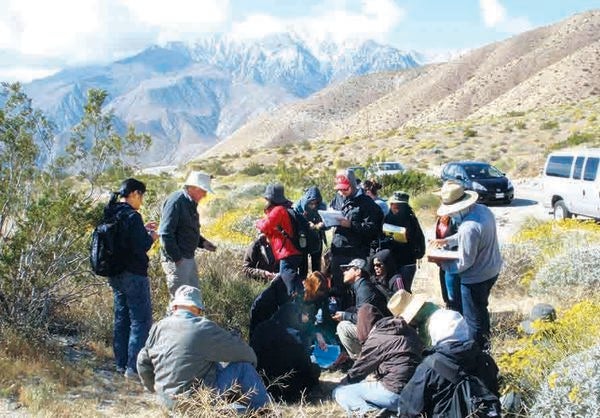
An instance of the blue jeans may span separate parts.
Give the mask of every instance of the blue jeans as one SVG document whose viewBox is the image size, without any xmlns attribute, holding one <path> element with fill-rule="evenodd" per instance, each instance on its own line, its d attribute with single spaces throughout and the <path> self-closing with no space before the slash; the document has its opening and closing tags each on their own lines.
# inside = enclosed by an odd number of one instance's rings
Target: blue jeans
<svg viewBox="0 0 600 418">
<path fill-rule="evenodd" d="M 302 295 L 303 291 L 302 280 L 300 280 L 299 271 L 300 267 L 302 263 L 302 255 L 292 255 L 280 260 L 279 274 L 282 274 L 282 278 L 290 277 L 294 279 L 290 282 L 284 279 L 284 282 L 287 288 L 288 294 L 290 294 L 295 291 Z"/>
<path fill-rule="evenodd" d="M 113 290 L 114 300 L 114 315 L 113 348 L 117 368 L 128 368 L 137 372 L 136 362 L 138 353 L 144 345 L 148 336 L 152 323 L 152 311 L 149 280 L 146 276 L 137 275 L 126 271 L 108 279 Z"/>
<path fill-rule="evenodd" d="M 444 280 L 447 293 L 447 301 L 448 309 L 453 310 L 462 314 L 462 308 L 461 285 L 461 280 L 459 275 L 445 272 Z"/>
<path fill-rule="evenodd" d="M 254 367 L 250 363 L 244 362 L 233 362 L 224 367 L 217 363 L 217 370 L 215 388 L 220 394 L 225 392 L 237 384 L 240 392 L 248 399 L 248 409 L 258 409 L 265 405 L 269 400 L 267 391 L 261 378 Z"/>
<path fill-rule="evenodd" d="M 461 282 L 461 291 L 463 315 L 469 327 L 470 337 L 476 341 L 482 349 L 487 349 L 489 345 L 490 327 L 490 322 L 489 313 L 487 309 L 488 305 L 488 300 L 491 289 L 499 276 L 494 277 L 481 283 L 467 284 Z"/>
<path fill-rule="evenodd" d="M 398 411 L 400 395 L 388 390 L 379 382 L 364 382 L 336 387 L 333 392 L 333 396 L 337 403 L 342 406 L 349 416 L 361 416 L 371 410 L 378 409 L 386 409 L 395 413 L 399 412 Z"/>
</svg>

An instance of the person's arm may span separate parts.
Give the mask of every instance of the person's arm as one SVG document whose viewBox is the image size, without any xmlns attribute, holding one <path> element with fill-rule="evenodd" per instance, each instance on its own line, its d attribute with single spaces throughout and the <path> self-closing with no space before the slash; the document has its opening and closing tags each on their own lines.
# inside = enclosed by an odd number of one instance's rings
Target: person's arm
<svg viewBox="0 0 600 418">
<path fill-rule="evenodd" d="M 174 262 L 178 262 L 182 257 L 181 252 L 177 244 L 176 233 L 180 217 L 180 211 L 181 209 L 178 200 L 172 201 L 168 200 L 163 207 L 159 229 L 159 233 L 162 247 L 169 259 Z"/>
<path fill-rule="evenodd" d="M 264 218 L 257 221 L 256 226 L 260 231 L 268 236 L 273 235 L 277 231 L 279 231 L 278 228 L 281 224 L 282 211 L 286 210 L 281 206 L 276 206 L 269 211 Z"/>
<path fill-rule="evenodd" d="M 428 388 L 429 375 L 431 372 L 428 366 L 424 364 L 420 364 L 415 371 L 415 373 L 404 387 L 400 395 L 399 406 L 399 416 L 403 418 L 414 418 L 426 416 L 426 406 L 431 404 L 431 397 Z"/>
<path fill-rule="evenodd" d="M 131 245 L 136 248 L 137 252 L 144 253 L 148 251 L 154 242 L 151 235 L 147 231 L 142 219 L 141 214 L 133 210 L 129 217 Z"/>
<path fill-rule="evenodd" d="M 344 383 L 356 383 L 362 381 L 371 373 L 376 370 L 381 361 L 380 345 L 375 338 L 368 338 L 363 345 L 358 358 L 352 367 L 348 372 L 346 377 L 343 379 Z"/>
<path fill-rule="evenodd" d="M 145 388 L 151 392 L 155 392 L 154 385 L 155 381 L 154 366 L 151 360 L 147 347 L 149 347 L 155 339 L 155 325 L 151 329 L 145 345 L 139 352 L 136 363 L 137 363 L 137 370 L 141 380 Z"/>
<path fill-rule="evenodd" d="M 458 245 L 459 259 L 451 261 L 443 262 L 441 266 L 446 271 L 450 273 L 460 273 L 471 267 L 474 263 L 478 253 L 478 249 L 481 237 L 480 230 L 475 222 L 467 221 L 460 225 L 458 235 Z"/>
</svg>

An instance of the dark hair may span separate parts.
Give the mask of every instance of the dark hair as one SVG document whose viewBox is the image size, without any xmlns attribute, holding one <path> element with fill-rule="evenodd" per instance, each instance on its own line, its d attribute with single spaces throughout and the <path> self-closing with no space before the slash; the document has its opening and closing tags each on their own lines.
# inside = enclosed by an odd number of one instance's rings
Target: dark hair
<svg viewBox="0 0 600 418">
<path fill-rule="evenodd" d="M 373 195 L 377 195 L 379 190 L 383 187 L 382 185 L 375 180 L 371 179 L 363 182 L 363 186 L 362 186 L 365 191 L 370 191 Z"/>
<path fill-rule="evenodd" d="M 115 203 L 119 197 L 125 197 L 129 196 L 132 192 L 138 191 L 143 194 L 146 192 L 146 187 L 144 183 L 136 179 L 132 178 L 128 178 L 122 182 L 118 191 L 117 192 L 113 192 L 109 203 Z"/>
</svg>

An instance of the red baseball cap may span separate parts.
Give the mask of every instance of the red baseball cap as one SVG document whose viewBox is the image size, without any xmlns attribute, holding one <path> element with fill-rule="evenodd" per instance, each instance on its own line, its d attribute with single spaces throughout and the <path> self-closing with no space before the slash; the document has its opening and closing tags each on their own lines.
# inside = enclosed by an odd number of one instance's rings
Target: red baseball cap
<svg viewBox="0 0 600 418">
<path fill-rule="evenodd" d="M 351 183 L 347 176 L 343 174 L 336 175 L 336 179 L 335 190 L 349 189 L 351 187 Z"/>
</svg>

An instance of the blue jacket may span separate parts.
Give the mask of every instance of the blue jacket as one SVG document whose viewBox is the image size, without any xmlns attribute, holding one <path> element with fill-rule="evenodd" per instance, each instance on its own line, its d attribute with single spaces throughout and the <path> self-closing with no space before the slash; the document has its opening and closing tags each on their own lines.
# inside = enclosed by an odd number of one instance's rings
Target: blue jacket
<svg viewBox="0 0 600 418">
<path fill-rule="evenodd" d="M 199 215 L 197 211 L 197 203 L 192 200 L 184 190 L 180 190 L 173 193 L 168 197 L 163 206 L 159 230 L 162 252 L 163 256 L 170 261 L 176 262 L 183 258 L 193 258 L 196 248 L 202 247 L 205 240 L 200 233 L 200 224 Z"/>
<path fill-rule="evenodd" d="M 128 203 L 121 202 L 105 206 L 104 212 L 105 218 L 111 218 L 119 214 L 124 211 L 128 212 L 122 216 L 121 220 L 125 233 L 118 235 L 122 240 L 120 248 L 122 248 L 123 254 L 122 260 L 125 262 L 125 270 L 131 273 L 143 276 L 147 276 L 149 257 L 148 259 L 147 252 L 153 244 L 152 238 L 148 233 L 145 227 L 140 213 L 134 210 Z"/>
</svg>

